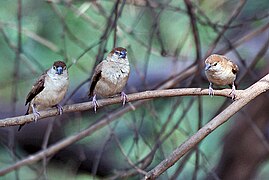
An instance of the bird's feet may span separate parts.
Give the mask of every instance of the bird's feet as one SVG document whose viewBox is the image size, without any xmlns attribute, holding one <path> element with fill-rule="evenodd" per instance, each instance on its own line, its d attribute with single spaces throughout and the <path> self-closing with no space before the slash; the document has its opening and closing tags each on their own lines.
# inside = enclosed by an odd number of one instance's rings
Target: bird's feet
<svg viewBox="0 0 269 180">
<path fill-rule="evenodd" d="M 235 94 L 236 88 L 234 84 L 232 86 L 232 90 L 230 94 L 233 101 L 234 99 L 235 101 L 236 95 Z"/>
<path fill-rule="evenodd" d="M 128 100 L 127 95 L 123 92 L 121 92 L 121 100 L 124 107 L 125 104 Z"/>
<path fill-rule="evenodd" d="M 59 104 L 56 105 L 56 106 L 60 116 L 61 115 L 63 114 L 63 107 Z"/>
<path fill-rule="evenodd" d="M 97 100 L 96 99 L 96 95 L 94 95 L 92 101 L 94 107 L 94 111 L 96 114 L 97 108 L 99 106 Z"/>
<path fill-rule="evenodd" d="M 40 114 L 34 107 L 33 105 L 32 108 L 34 116 L 34 121 L 37 122 L 37 118 L 40 117 Z"/>
<path fill-rule="evenodd" d="M 37 111 L 35 107 L 32 103 L 31 108 L 32 106 L 32 110 L 34 117 L 34 122 L 37 122 L 38 117 L 40 117 L 40 112 L 39 114 L 38 109 Z M 22 128 L 26 123 L 25 123 L 21 125 L 20 125 L 18 129 L 19 132 Z M 28 110 L 26 114 L 27 116 L 28 114 Z"/>
<path fill-rule="evenodd" d="M 212 87 L 212 83 L 210 83 L 209 88 L 209 94 L 211 97 L 214 96 L 214 91 Z"/>
</svg>

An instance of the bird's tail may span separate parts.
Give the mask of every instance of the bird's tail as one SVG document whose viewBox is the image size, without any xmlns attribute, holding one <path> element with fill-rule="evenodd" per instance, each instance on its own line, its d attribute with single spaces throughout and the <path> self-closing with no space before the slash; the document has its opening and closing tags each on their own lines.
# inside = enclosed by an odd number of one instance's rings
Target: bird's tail
<svg viewBox="0 0 269 180">
<path fill-rule="evenodd" d="M 30 104 L 29 102 L 28 108 L 25 114 L 26 115 L 28 115 L 29 114 Z M 19 126 L 18 131 L 20 131 L 25 124 L 23 124 Z"/>
</svg>

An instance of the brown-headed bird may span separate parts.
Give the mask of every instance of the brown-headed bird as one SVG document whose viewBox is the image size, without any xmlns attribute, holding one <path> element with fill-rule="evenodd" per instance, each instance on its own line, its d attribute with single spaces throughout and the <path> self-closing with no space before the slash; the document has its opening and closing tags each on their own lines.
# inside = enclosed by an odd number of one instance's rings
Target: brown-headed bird
<svg viewBox="0 0 269 180">
<path fill-rule="evenodd" d="M 59 114 L 61 115 L 63 110 L 61 105 L 59 103 L 61 102 L 65 95 L 68 89 L 69 83 L 69 78 L 67 69 L 66 64 L 62 61 L 56 61 L 51 68 L 45 71 L 39 78 L 33 86 L 31 90 L 28 94 L 27 96 L 25 106 L 29 103 L 27 111 L 25 115 L 32 113 L 33 113 L 35 117 L 35 122 L 40 115 L 39 111 L 42 110 L 52 107 L 57 107 Z M 18 132 L 22 127 L 24 125 L 20 125 Z"/>
<path fill-rule="evenodd" d="M 88 95 L 93 98 L 94 110 L 96 113 L 96 109 L 98 105 L 96 98 L 96 95 L 103 97 L 111 97 L 120 93 L 121 93 L 121 98 L 123 102 L 123 106 L 127 100 L 127 96 L 123 91 L 128 79 L 130 71 L 130 68 L 126 49 L 121 47 L 116 47 L 107 55 L 106 59 L 105 59 L 98 64 L 95 69 L 92 77 L 91 82 L 89 93 Z"/>
</svg>

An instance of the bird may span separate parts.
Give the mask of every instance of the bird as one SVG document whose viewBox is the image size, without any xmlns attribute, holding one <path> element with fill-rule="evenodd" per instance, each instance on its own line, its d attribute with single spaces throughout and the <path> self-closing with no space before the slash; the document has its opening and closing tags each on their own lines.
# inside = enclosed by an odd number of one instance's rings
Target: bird
<svg viewBox="0 0 269 180">
<path fill-rule="evenodd" d="M 88 95 L 90 97 L 92 97 L 92 101 L 94 105 L 94 111 L 95 113 L 98 106 L 98 104 L 96 99 L 96 95 L 103 97 L 112 97 L 118 94 L 121 94 L 121 99 L 123 103 L 123 105 L 126 103 L 127 99 L 127 95 L 124 93 L 123 88 L 125 87 L 129 77 L 130 69 L 129 63 L 127 55 L 127 51 L 125 48 L 121 47 L 117 47 L 113 49 L 112 49 L 105 59 L 100 62 L 95 68 L 93 75 L 91 79 L 90 87 Z"/>
<path fill-rule="evenodd" d="M 35 122 L 37 121 L 37 119 L 40 115 L 39 111 L 44 110 L 51 107 L 57 107 L 58 111 L 60 115 L 62 114 L 63 110 L 62 106 L 59 104 L 65 96 L 69 86 L 69 78 L 68 71 L 66 65 L 63 61 L 56 61 L 51 68 L 45 71 L 38 79 L 32 87 L 31 91 L 28 94 L 26 98 L 25 107 L 28 103 L 28 108 L 25 114 L 26 115 L 33 113 Z M 22 128 L 25 124 L 19 126 L 18 132 Z"/>
<path fill-rule="evenodd" d="M 235 94 L 236 86 L 235 84 L 236 76 L 239 71 L 239 70 L 238 66 L 225 56 L 216 54 L 211 54 L 205 61 L 205 73 L 208 80 L 210 82 L 209 87 L 209 95 L 213 96 L 214 95 L 213 84 L 220 85 L 220 86 L 229 85 L 232 89 L 231 93 L 230 93 L 233 100 L 235 100 Z"/>
</svg>

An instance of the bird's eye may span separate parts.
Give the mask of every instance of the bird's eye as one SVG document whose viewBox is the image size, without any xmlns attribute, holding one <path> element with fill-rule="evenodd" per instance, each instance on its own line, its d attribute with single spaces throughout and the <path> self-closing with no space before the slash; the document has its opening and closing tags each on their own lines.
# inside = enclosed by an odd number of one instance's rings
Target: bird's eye
<svg viewBox="0 0 269 180">
<path fill-rule="evenodd" d="M 53 69 L 56 70 L 56 66 L 53 66 Z"/>
<path fill-rule="evenodd" d="M 216 62 L 212 65 L 215 66 L 217 65 L 217 62 Z"/>
<path fill-rule="evenodd" d="M 118 55 L 119 53 L 119 51 L 115 51 L 115 54 Z"/>
</svg>

